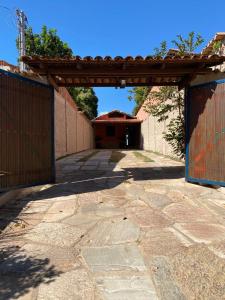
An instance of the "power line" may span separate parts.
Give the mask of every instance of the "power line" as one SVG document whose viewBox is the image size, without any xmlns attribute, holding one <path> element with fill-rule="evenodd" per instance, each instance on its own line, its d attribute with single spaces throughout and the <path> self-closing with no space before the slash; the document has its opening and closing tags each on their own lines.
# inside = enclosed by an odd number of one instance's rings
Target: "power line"
<svg viewBox="0 0 225 300">
<path fill-rule="evenodd" d="M 17 26 L 16 27 L 15 16 L 15 12 L 11 9 L 8 7 L 1 5 L 0 4 L 0 9 L 4 9 L 6 11 L 10 14 L 10 19 L 11 23 L 15 29 Z M 6 21 L 9 26 L 9 24 L 8 19 L 5 18 Z"/>
<path fill-rule="evenodd" d="M 5 6 L 1 5 L 0 4 L 0 8 L 2 8 L 10 11 L 11 9 Z"/>
</svg>

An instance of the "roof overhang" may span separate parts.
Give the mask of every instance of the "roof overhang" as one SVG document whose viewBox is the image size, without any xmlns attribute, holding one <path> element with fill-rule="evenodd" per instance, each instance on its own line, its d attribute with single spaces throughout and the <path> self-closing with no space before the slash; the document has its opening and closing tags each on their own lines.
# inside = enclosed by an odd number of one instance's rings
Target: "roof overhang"
<svg viewBox="0 0 225 300">
<path fill-rule="evenodd" d="M 142 123 L 142 120 L 136 119 L 131 119 L 127 120 L 92 120 L 92 123 L 95 124 L 138 124 Z"/>
<path fill-rule="evenodd" d="M 119 56 L 113 58 L 109 56 L 103 57 L 98 56 L 94 58 L 89 56 L 82 58 L 78 56 L 70 58 L 62 58 L 42 57 L 32 56 L 34 57 L 25 56 L 21 59 L 36 73 L 48 77 L 50 82 L 54 83 L 58 86 L 69 87 L 73 86 L 80 87 L 114 87 L 137 86 L 173 86 L 177 85 L 180 87 L 187 85 L 190 81 L 198 75 L 213 73 L 211 67 L 222 64 L 225 60 L 225 56 L 211 55 L 209 56 L 197 54 L 180 56 L 175 54 L 160 58 L 149 56 L 145 57 L 137 56 L 134 58 L 130 56 L 124 58 Z"/>
<path fill-rule="evenodd" d="M 214 37 L 207 45 L 202 51 L 201 53 L 204 55 L 210 55 L 213 51 L 214 44 L 217 42 L 221 42 L 225 40 L 225 32 L 220 32 L 216 33 Z"/>
</svg>

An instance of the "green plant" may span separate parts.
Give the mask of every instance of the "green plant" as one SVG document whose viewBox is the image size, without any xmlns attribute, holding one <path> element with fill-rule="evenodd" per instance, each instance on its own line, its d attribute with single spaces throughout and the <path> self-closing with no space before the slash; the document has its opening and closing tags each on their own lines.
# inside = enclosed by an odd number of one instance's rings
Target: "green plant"
<svg viewBox="0 0 225 300">
<path fill-rule="evenodd" d="M 133 151 L 133 154 L 139 159 L 145 162 L 153 162 L 155 161 L 150 158 L 137 151 Z"/>
<path fill-rule="evenodd" d="M 118 162 L 126 156 L 125 154 L 119 151 L 112 151 L 112 153 L 109 161 L 115 163 L 117 163 Z"/>
<path fill-rule="evenodd" d="M 132 114 L 135 115 L 137 114 L 138 110 L 142 104 L 143 104 L 147 97 L 150 90 L 150 88 L 148 87 L 135 87 L 130 90 L 129 89 L 129 94 L 128 99 L 135 102 L 135 106 L 133 110 Z"/>
<path fill-rule="evenodd" d="M 71 57 L 73 53 L 71 47 L 70 49 L 67 43 L 63 42 L 57 34 L 57 30 L 55 29 L 49 29 L 44 25 L 40 33 L 33 33 L 33 29 L 30 27 L 27 28 L 25 33 L 26 41 L 26 54 L 30 56 L 37 55 L 44 56 L 59 57 L 63 57 L 67 56 Z M 18 46 L 18 39 L 17 41 L 17 48 Z"/>
<path fill-rule="evenodd" d="M 176 46 L 179 51 L 178 53 L 180 54 L 180 55 L 193 53 L 204 41 L 204 40 L 200 34 L 197 34 L 193 31 L 188 34 L 187 38 L 185 38 L 181 35 L 177 35 L 177 39 L 172 41 L 172 43 Z"/>
<path fill-rule="evenodd" d="M 183 158 L 185 153 L 185 135 L 184 112 L 184 91 L 178 91 L 178 87 L 173 87 L 159 87 L 158 91 L 154 91 L 150 92 L 149 97 L 150 103 L 146 104 L 145 109 L 148 113 L 157 118 L 157 122 L 167 121 L 167 130 L 163 134 L 164 139 L 172 146 L 174 152 L 178 157 Z"/>
<path fill-rule="evenodd" d="M 68 90 L 73 99 L 75 99 L 75 101 L 78 107 L 87 114 L 90 119 L 97 117 L 98 110 L 97 112 L 98 106 L 98 99 L 93 89 L 94 88 L 78 88 L 72 87 L 68 89 Z"/>
<path fill-rule="evenodd" d="M 154 48 L 154 55 L 152 56 L 156 57 L 161 58 L 165 57 L 168 51 L 167 48 L 167 42 L 165 41 L 163 41 L 161 42 L 159 47 Z"/>
<path fill-rule="evenodd" d="M 72 57 L 73 53 L 72 49 L 68 45 L 67 43 L 63 42 L 57 34 L 57 29 L 49 29 L 44 25 L 40 33 L 34 33 L 31 27 L 27 28 L 25 35 L 26 37 L 26 51 L 27 55 L 32 56 L 36 55 L 54 57 Z M 94 92 L 93 88 L 78 88 L 72 87 L 68 89 L 74 101 L 80 109 L 86 113 L 90 119 L 97 117 L 98 99 Z M 18 39 L 16 42 L 18 48 Z"/>
<path fill-rule="evenodd" d="M 222 42 L 220 41 L 216 41 L 215 43 L 214 41 L 213 47 L 212 54 L 218 54 L 220 51 L 222 46 Z"/>
<path fill-rule="evenodd" d="M 184 91 L 179 91 L 177 87 L 170 86 L 168 87 L 159 87 L 158 91 L 151 91 L 150 87 L 140 88 L 135 87 L 131 90 L 132 96 L 130 99 L 135 101 L 135 105 L 134 112 L 137 112 L 139 105 L 144 103 L 146 99 L 149 99 L 145 106 L 145 110 L 155 117 L 156 117 L 158 122 L 167 121 L 167 130 L 163 134 L 164 139 L 171 145 L 174 152 L 179 158 L 184 158 L 185 154 L 185 138 L 184 115 Z M 196 34 L 192 30 L 186 38 L 181 35 L 177 35 L 177 39 L 171 42 L 176 46 L 178 55 L 191 54 L 205 41 L 200 34 Z M 154 48 L 154 57 L 164 58 L 168 53 L 166 41 L 163 41 L 158 48 Z"/>
</svg>

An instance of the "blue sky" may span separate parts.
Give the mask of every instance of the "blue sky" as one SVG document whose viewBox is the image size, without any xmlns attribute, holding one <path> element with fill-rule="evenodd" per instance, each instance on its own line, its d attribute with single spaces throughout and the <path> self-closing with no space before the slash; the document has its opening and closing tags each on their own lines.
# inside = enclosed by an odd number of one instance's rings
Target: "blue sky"
<svg viewBox="0 0 225 300">
<path fill-rule="evenodd" d="M 16 64 L 17 60 L 17 51 L 15 45 L 17 30 L 13 16 L 16 8 L 24 10 L 28 18 L 29 24 L 35 31 L 39 32 L 43 23 L 51 28 L 56 28 L 61 38 L 69 44 L 75 54 L 83 56 L 108 55 L 114 56 L 119 55 L 143 55 L 143 56 L 151 54 L 154 48 L 158 46 L 162 40 L 172 41 L 178 34 L 187 35 L 191 30 L 201 34 L 205 40 L 204 46 L 213 37 L 216 32 L 225 31 L 225 25 L 223 15 L 225 8 L 225 0 L 212 1 L 208 0 L 189 0 L 183 1 L 179 0 L 163 0 L 159 1 L 147 0 L 119 0 L 108 1 L 106 0 L 38 0 L 0 0 L 0 5 L 10 8 L 12 12 L 0 7 L 0 58 L 12 63 Z M 125 111 L 129 113 L 132 111 L 134 104 L 127 100 L 128 93 L 128 89 L 98 88 L 95 92 L 99 98 L 99 113 L 117 109 Z"/>
</svg>

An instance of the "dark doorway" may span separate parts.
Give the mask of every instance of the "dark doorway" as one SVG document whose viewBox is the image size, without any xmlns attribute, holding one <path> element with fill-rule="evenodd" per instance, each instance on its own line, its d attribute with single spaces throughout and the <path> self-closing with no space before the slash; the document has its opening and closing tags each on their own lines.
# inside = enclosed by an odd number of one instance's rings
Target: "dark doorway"
<svg viewBox="0 0 225 300">
<path fill-rule="evenodd" d="M 126 123 L 115 124 L 113 125 L 108 125 L 104 123 L 100 123 L 102 124 L 94 124 L 95 146 L 100 149 L 140 149 L 140 124 L 127 125 Z"/>
<path fill-rule="evenodd" d="M 96 148 L 109 149 L 129 149 L 131 148 L 136 149 L 140 149 L 140 141 L 141 121 L 135 117 L 120 111 L 115 110 L 103 115 L 98 117 L 92 121 L 94 129 L 95 140 L 95 144 Z"/>
</svg>

